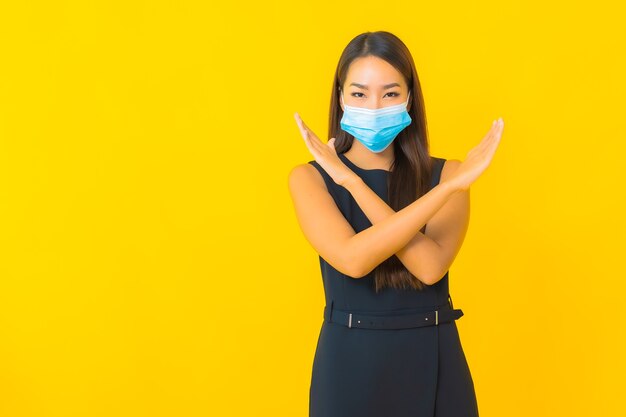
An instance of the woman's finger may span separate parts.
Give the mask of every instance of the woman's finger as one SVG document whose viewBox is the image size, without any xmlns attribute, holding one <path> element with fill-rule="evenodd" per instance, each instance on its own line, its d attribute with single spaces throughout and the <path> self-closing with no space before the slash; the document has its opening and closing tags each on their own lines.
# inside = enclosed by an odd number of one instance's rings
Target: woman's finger
<svg viewBox="0 0 626 417">
<path fill-rule="evenodd" d="M 496 137 L 498 133 L 500 126 L 500 119 L 498 119 L 493 122 L 491 127 L 485 138 L 482 142 L 480 148 L 482 150 L 489 148 L 491 144 Z"/>
<path fill-rule="evenodd" d="M 485 155 L 489 153 L 495 139 L 497 135 L 497 130 L 499 126 L 498 120 L 495 120 L 492 126 L 488 132 L 478 145 L 474 148 L 468 153 L 468 157 L 476 157 L 482 160 L 485 159 Z"/>
<path fill-rule="evenodd" d="M 473 150 L 477 153 L 482 153 L 488 146 L 488 144 L 493 135 L 494 134 L 496 125 L 494 124 L 493 123 L 490 129 L 485 136 L 480 142 Z"/>
<path fill-rule="evenodd" d="M 312 137 L 313 135 L 311 131 L 306 128 L 303 121 L 299 115 L 297 115 L 296 119 L 301 132 L 301 134 L 305 142 L 305 144 L 311 153 L 315 155 L 315 152 L 317 149 L 315 142 Z"/>
<path fill-rule="evenodd" d="M 317 160 L 321 155 L 321 147 L 324 146 L 314 133 L 307 127 L 302 118 L 297 115 L 296 120 L 298 121 L 298 125 L 301 126 L 301 133 L 304 139 L 305 144 L 311 153 Z"/>
<path fill-rule="evenodd" d="M 308 127 L 304 121 L 302 121 L 302 124 L 306 134 L 309 141 L 310 146 L 314 147 L 317 151 L 321 151 L 322 147 L 325 146 L 316 134 Z"/>
<path fill-rule="evenodd" d="M 303 122 L 299 114 L 297 112 L 295 115 L 295 119 L 302 136 L 305 138 L 307 133 L 306 132 L 305 128 L 304 130 Z"/>
<path fill-rule="evenodd" d="M 488 149 L 488 159 L 491 160 L 496 151 L 501 139 L 504 123 L 503 119 L 499 119 L 498 122 L 498 128 L 494 135 L 493 140 L 492 140 Z"/>
<path fill-rule="evenodd" d="M 494 147 L 497 146 L 498 139 L 501 134 L 503 121 L 502 122 L 501 118 L 497 120 L 494 126 L 493 132 L 490 132 L 490 136 L 488 141 L 487 142 L 486 150 L 487 152 L 491 152 Z"/>
<path fill-rule="evenodd" d="M 303 120 L 303 126 L 304 128 L 307 132 L 310 138 L 315 142 L 319 142 L 319 144 L 322 144 L 321 140 L 315 134 L 308 126 Z"/>
<path fill-rule="evenodd" d="M 311 138 L 316 135 L 310 130 L 306 124 L 298 114 L 296 112 L 296 116 L 297 114 L 296 120 L 301 131 L 302 136 L 305 138 L 308 136 L 309 139 L 313 139 Z"/>
<path fill-rule="evenodd" d="M 297 112 L 295 115 L 296 122 L 300 130 L 302 136 L 304 140 L 305 144 L 311 153 L 314 155 L 316 154 L 315 146 L 313 144 L 311 140 L 307 130 L 304 128 L 302 119 L 301 118 Z"/>
</svg>

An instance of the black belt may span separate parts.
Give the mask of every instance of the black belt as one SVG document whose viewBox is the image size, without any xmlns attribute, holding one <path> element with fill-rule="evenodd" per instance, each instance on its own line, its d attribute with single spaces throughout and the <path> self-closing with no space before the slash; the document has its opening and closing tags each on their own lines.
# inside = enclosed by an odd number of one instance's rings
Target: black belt
<svg viewBox="0 0 626 417">
<path fill-rule="evenodd" d="M 461 309 L 453 309 L 451 303 L 435 307 L 433 310 L 429 311 L 413 313 L 402 313 L 394 315 L 369 315 L 356 312 L 351 312 L 333 308 L 333 303 L 331 300 L 331 305 L 324 308 L 324 319 L 330 322 L 340 324 L 352 328 L 375 329 L 402 329 L 436 325 L 456 320 L 464 315 Z"/>
</svg>

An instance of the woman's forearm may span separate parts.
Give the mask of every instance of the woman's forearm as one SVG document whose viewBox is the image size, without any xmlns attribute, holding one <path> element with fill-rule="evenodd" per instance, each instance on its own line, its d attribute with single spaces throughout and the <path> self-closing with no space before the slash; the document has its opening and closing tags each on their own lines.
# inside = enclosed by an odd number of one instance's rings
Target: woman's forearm
<svg viewBox="0 0 626 417">
<path fill-rule="evenodd" d="M 404 246 L 401 249 L 394 253 L 406 268 L 414 275 L 425 281 L 431 276 L 440 276 L 439 272 L 440 266 L 438 260 L 439 245 L 420 231 L 413 233 L 413 238 Z M 349 190 L 361 209 L 372 224 L 376 224 L 397 212 L 392 208 L 383 200 L 367 185 L 361 187 L 362 181 L 356 186 L 354 186 Z"/>
<path fill-rule="evenodd" d="M 369 211 L 372 216 L 372 226 L 353 236 L 350 240 L 346 253 L 348 257 L 347 261 L 359 272 L 359 277 L 364 276 L 385 260 L 399 251 L 410 242 L 424 225 L 458 190 L 448 182 L 441 182 L 420 198 L 396 213 L 366 185 L 360 177 L 356 176 L 342 185 L 351 193 L 360 208 L 371 207 L 375 202 L 376 207 Z"/>
</svg>

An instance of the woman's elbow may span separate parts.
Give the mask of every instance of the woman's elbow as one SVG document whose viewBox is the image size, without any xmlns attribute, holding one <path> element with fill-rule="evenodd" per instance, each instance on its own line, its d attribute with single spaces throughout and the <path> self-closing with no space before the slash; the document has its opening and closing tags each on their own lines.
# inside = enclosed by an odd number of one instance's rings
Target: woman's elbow
<svg viewBox="0 0 626 417">
<path fill-rule="evenodd" d="M 352 263 L 349 263 L 345 265 L 345 266 L 340 272 L 349 277 L 355 279 L 359 279 L 364 277 L 369 273 L 367 272 L 366 272 L 361 268 L 359 266 Z"/>
<path fill-rule="evenodd" d="M 361 260 L 364 258 L 360 257 L 344 256 L 340 263 L 341 266 L 338 269 L 341 273 L 351 278 L 357 279 L 365 277 L 369 272 Z"/>
<path fill-rule="evenodd" d="M 421 274 L 419 278 L 423 283 L 430 286 L 435 284 L 441 280 L 445 274 L 446 273 L 442 271 L 438 269 L 425 274 Z"/>
</svg>

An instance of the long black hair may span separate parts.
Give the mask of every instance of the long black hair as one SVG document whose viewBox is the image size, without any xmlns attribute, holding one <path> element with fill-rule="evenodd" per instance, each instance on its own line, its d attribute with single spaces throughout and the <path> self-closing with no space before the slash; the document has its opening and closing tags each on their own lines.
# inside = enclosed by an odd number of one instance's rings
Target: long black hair
<svg viewBox="0 0 626 417">
<path fill-rule="evenodd" d="M 394 158 L 388 178 L 389 202 L 391 207 L 397 211 L 407 206 L 429 191 L 431 178 L 431 162 L 423 97 L 419 80 L 413 59 L 407 47 L 397 36 L 385 31 L 364 32 L 351 40 L 342 53 L 338 63 L 332 88 L 328 138 L 334 137 L 337 153 L 343 153 L 351 148 L 354 137 L 340 128 L 340 121 L 343 115 L 340 103 L 340 95 L 345 83 L 349 67 L 353 60 L 362 57 L 375 56 L 386 61 L 394 67 L 403 75 L 411 94 L 409 112 L 412 122 L 394 138 Z M 423 289 L 425 285 L 403 265 L 395 254 L 374 268 L 376 292 L 385 287 Z"/>
</svg>

